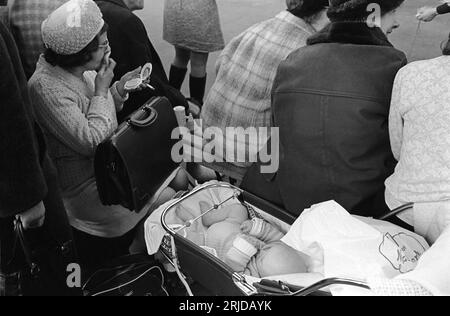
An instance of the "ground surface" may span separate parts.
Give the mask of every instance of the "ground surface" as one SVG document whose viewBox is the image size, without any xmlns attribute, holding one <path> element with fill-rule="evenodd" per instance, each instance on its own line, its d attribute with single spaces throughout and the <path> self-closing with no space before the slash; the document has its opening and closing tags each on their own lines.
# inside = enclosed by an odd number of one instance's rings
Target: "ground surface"
<svg viewBox="0 0 450 316">
<path fill-rule="evenodd" d="M 447 38 L 450 31 L 450 15 L 438 17 L 434 22 L 421 24 L 417 38 L 414 40 L 418 26 L 417 20 L 414 17 L 418 8 L 424 5 L 436 5 L 440 3 L 435 0 L 407 0 L 400 10 L 400 19 L 401 27 L 392 34 L 390 38 L 394 45 L 405 52 L 410 60 L 424 59 L 438 56 L 440 53 L 440 43 Z M 285 0 L 216 0 L 220 9 L 221 20 L 226 42 L 253 24 L 271 17 L 285 8 Z M 172 47 L 167 43 L 162 40 L 163 10 L 164 0 L 145 0 L 146 4 L 145 10 L 138 13 L 144 21 L 151 38 L 162 59 L 167 70 L 174 56 Z M 208 70 L 209 75 L 208 80 L 208 88 L 212 83 L 215 77 L 214 70 L 214 66 L 218 53 L 211 54 Z"/>
</svg>

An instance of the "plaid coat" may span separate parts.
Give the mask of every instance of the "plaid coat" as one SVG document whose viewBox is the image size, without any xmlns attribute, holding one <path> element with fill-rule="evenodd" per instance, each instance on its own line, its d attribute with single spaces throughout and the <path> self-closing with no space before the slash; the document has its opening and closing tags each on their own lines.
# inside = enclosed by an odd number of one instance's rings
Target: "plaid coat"
<svg viewBox="0 0 450 316">
<path fill-rule="evenodd" d="M 235 38 L 229 43 L 220 56 L 217 63 L 217 78 L 210 91 L 202 110 L 203 127 L 218 127 L 225 131 L 225 127 L 266 127 L 271 126 L 271 91 L 278 66 L 291 52 L 306 45 L 306 39 L 316 32 L 313 27 L 304 21 L 285 10 L 273 18 L 255 25 L 251 27 Z M 249 144 L 253 146 L 258 146 L 258 151 L 264 144 Z"/>
<path fill-rule="evenodd" d="M 15 0 L 10 3 L 10 22 L 12 31 L 16 41 L 27 78 L 30 78 L 33 73 L 34 73 L 39 56 L 44 50 L 44 45 L 41 36 L 41 24 L 54 10 L 66 2 L 68 0 Z"/>
</svg>

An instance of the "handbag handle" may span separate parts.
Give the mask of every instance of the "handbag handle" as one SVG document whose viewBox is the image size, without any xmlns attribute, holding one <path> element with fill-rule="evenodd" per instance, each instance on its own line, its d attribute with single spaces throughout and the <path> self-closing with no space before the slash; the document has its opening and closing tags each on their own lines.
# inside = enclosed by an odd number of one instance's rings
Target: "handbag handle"
<svg viewBox="0 0 450 316">
<path fill-rule="evenodd" d="M 24 229 L 21 219 L 18 217 L 15 222 L 15 229 L 16 237 L 19 241 L 22 247 L 23 253 L 28 266 L 29 266 L 31 275 L 36 276 L 40 273 L 40 269 L 38 265 L 32 260 L 32 254 L 27 240 L 25 236 Z"/>
<path fill-rule="evenodd" d="M 142 109 L 142 111 L 146 113 L 148 115 L 143 119 L 138 118 L 143 114 L 141 112 L 137 112 L 134 114 L 132 116 L 129 120 L 129 124 L 135 127 L 142 128 L 150 126 L 156 119 L 157 117 L 157 113 L 156 111 L 153 107 L 147 106 Z"/>
</svg>

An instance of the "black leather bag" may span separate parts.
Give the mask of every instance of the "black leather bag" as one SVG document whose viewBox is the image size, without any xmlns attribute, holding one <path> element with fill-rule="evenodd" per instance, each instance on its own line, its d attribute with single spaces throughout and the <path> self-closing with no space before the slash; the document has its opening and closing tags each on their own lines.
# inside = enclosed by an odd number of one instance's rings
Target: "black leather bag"
<svg viewBox="0 0 450 316">
<path fill-rule="evenodd" d="M 14 237 L 12 254 L 12 258 L 7 259 L 8 263 L 5 267 L 5 272 L 0 272 L 0 296 L 77 296 L 81 295 L 81 290 L 76 288 L 69 288 L 67 281 L 67 268 L 73 253 L 73 245 L 71 240 L 63 244 L 59 244 L 52 238 L 50 234 L 43 229 L 35 230 L 35 232 L 24 231 L 21 221 L 17 219 L 14 225 Z M 37 233 L 39 236 L 39 241 L 34 240 Z"/>
<path fill-rule="evenodd" d="M 120 125 L 116 133 L 109 139 L 98 146 L 95 159 L 95 169 L 97 185 L 101 201 L 105 205 L 122 205 L 132 211 L 140 212 L 164 182 L 178 166 L 173 160 L 171 156 L 172 147 L 176 144 L 177 140 L 172 140 L 171 135 L 173 130 L 178 127 L 175 115 L 172 106 L 166 97 L 156 97 L 151 99 L 128 119 Z"/>
</svg>

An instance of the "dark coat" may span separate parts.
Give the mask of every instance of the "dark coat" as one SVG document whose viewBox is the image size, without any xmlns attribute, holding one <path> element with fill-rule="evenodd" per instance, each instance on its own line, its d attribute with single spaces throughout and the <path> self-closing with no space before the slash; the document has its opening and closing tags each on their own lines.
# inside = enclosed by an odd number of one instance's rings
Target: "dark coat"
<svg viewBox="0 0 450 316">
<path fill-rule="evenodd" d="M 396 163 L 390 148 L 388 125 L 388 119 L 393 83 L 398 70 L 406 64 L 406 56 L 392 46 L 379 28 L 369 28 L 365 24 L 353 23 L 333 23 L 309 39 L 308 46 L 293 53 L 280 65 L 274 85 L 272 109 L 274 125 L 280 128 L 280 168 L 275 179 L 275 184 L 278 188 L 279 198 L 270 197 L 274 201 L 281 200 L 284 207 L 294 214 L 300 214 L 304 209 L 321 202 L 334 199 L 351 213 L 366 216 L 377 216 L 389 210 L 384 201 L 384 182 L 393 172 Z"/>
<path fill-rule="evenodd" d="M 58 186 L 56 170 L 47 154 L 44 137 L 40 128 L 35 121 L 31 101 L 29 97 L 27 83 L 16 45 L 11 35 L 4 25 L 0 21 L 0 79 L 0 111 L 0 244 L 2 253 L 0 258 L 2 262 L 10 255 L 12 246 L 11 237 L 14 215 L 21 213 L 43 201 L 46 211 L 46 219 L 43 228 L 32 233 L 34 243 L 42 241 L 49 236 L 60 245 L 68 246 L 65 256 L 67 263 L 76 262 L 75 251 L 69 243 L 72 239 L 72 233 Z M 67 293 L 58 294 L 74 294 L 78 292 L 67 289 Z M 60 275 L 65 275 L 65 271 L 60 271 Z"/>
<path fill-rule="evenodd" d="M 176 89 L 169 85 L 169 82 L 160 58 L 149 38 L 148 34 L 142 21 L 126 6 L 122 0 L 98 0 L 96 1 L 104 16 L 103 17 L 109 27 L 108 36 L 112 51 L 111 57 L 117 62 L 114 81 L 120 80 L 123 75 L 149 62 L 153 63 L 153 71 L 151 79 L 151 85 L 156 88 L 156 92 L 149 89 L 129 95 L 130 99 L 126 102 L 123 110 L 118 114 L 120 122 L 140 107 L 152 96 L 166 96 L 171 102 L 173 106 L 188 106 L 185 97 Z"/>
<path fill-rule="evenodd" d="M 15 60 L 14 50 L 13 43 L 7 35 L 4 25 L 0 23 L 0 60 L 1 64 L 0 71 L 0 114 L 0 212 L 1 218 L 10 217 L 31 208 L 44 199 L 48 192 L 44 173 L 42 167 L 45 160 L 45 144 L 39 128 L 33 124 L 30 104 L 28 99 L 26 80 L 17 75 L 18 60 Z"/>
</svg>

